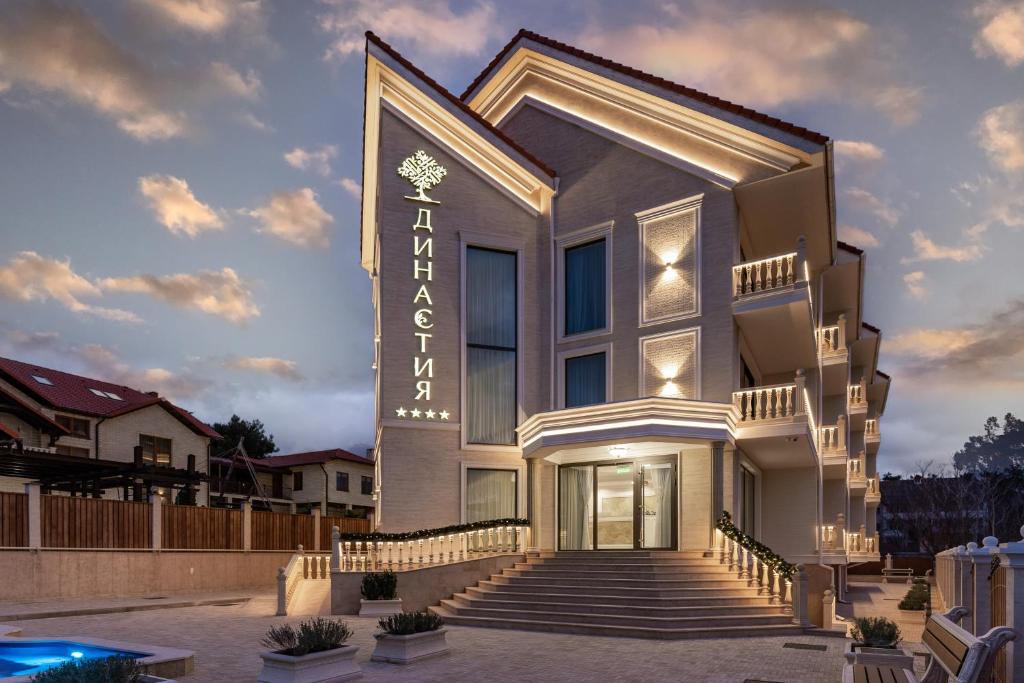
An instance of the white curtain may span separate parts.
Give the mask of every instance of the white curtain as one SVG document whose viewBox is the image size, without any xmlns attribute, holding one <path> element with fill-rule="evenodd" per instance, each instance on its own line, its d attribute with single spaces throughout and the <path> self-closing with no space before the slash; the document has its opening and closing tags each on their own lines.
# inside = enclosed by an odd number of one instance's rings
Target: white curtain
<svg viewBox="0 0 1024 683">
<path fill-rule="evenodd" d="M 647 467 L 650 478 L 650 485 L 655 499 L 654 503 L 655 519 L 653 531 L 653 538 L 645 538 L 645 546 L 663 548 L 672 547 L 672 503 L 673 469 L 670 465 L 663 467 Z"/>
<path fill-rule="evenodd" d="M 559 487 L 559 531 L 562 550 L 591 550 L 592 544 L 593 469 L 589 466 L 581 467 L 560 467 Z"/>
<path fill-rule="evenodd" d="M 517 517 L 516 503 L 517 471 L 511 470 L 468 469 L 466 473 L 466 522 L 474 522 Z"/>
</svg>

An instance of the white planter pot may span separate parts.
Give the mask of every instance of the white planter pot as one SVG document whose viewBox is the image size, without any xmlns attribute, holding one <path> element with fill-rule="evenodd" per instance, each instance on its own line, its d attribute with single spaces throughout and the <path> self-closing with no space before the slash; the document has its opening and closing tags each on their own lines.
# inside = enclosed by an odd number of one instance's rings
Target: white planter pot
<svg viewBox="0 0 1024 683">
<path fill-rule="evenodd" d="M 383 633 L 374 634 L 377 641 L 371 660 L 376 661 L 400 664 L 407 664 L 424 659 L 450 653 L 450 647 L 445 640 L 446 629 L 442 628 L 438 630 L 407 635 L 394 635 Z"/>
<path fill-rule="evenodd" d="M 384 617 L 393 615 L 402 612 L 402 602 L 401 597 L 393 600 L 360 600 L 360 610 L 358 616 L 363 617 Z"/>
<path fill-rule="evenodd" d="M 914 664 L 914 656 L 911 651 L 903 648 L 878 648 L 862 646 L 858 643 L 851 642 L 847 646 L 845 657 L 849 664 L 858 664 L 872 666 L 899 668 L 913 670 Z"/>
<path fill-rule="evenodd" d="M 139 678 L 139 683 L 175 683 L 174 679 L 167 679 L 151 675 L 145 674 Z"/>
<path fill-rule="evenodd" d="M 345 646 L 331 650 L 314 653 L 298 657 L 271 652 L 264 652 L 260 655 L 263 660 L 263 667 L 258 679 L 258 683 L 331 683 L 348 680 L 361 676 L 362 672 L 359 666 L 353 659 L 359 647 L 355 646 Z"/>
</svg>

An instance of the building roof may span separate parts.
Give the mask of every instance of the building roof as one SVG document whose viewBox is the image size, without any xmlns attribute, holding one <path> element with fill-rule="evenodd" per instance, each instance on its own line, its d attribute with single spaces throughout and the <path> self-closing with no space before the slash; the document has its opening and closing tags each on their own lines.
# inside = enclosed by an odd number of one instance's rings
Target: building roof
<svg viewBox="0 0 1024 683">
<path fill-rule="evenodd" d="M 830 139 L 825 135 L 697 90 L 610 60 L 525 29 L 518 32 L 473 81 L 461 95 L 461 99 L 465 101 L 489 75 L 520 40 L 527 39 L 547 46 L 575 57 L 684 96 L 777 129 L 817 144 L 826 144 Z"/>
<path fill-rule="evenodd" d="M 294 453 L 284 455 L 270 456 L 261 460 L 262 464 L 270 467 L 281 468 L 313 464 L 324 464 L 333 460 L 340 460 L 373 466 L 374 461 L 357 455 L 339 448 L 318 451 Z"/>
<path fill-rule="evenodd" d="M 438 83 L 371 31 L 367 31 L 365 35 L 368 41 L 376 45 L 443 97 L 501 141 L 514 150 L 548 176 L 552 178 L 557 176 L 556 172 L 521 146 L 506 134 L 495 127 L 461 100 Z"/>
<path fill-rule="evenodd" d="M 881 330 L 879 328 L 872 325 L 866 322 L 862 322 L 862 327 L 876 334 L 881 334 Z"/>
<path fill-rule="evenodd" d="M 880 370 L 876 370 L 876 374 L 888 381 L 891 380 L 891 376 L 888 374 Z"/>
<path fill-rule="evenodd" d="M 154 392 L 147 393 L 129 387 L 6 358 L 0 358 L 0 378 L 9 382 L 50 408 L 97 417 L 114 417 L 155 405 L 160 406 L 194 432 L 212 439 L 220 439 L 219 434 L 187 411 L 171 403 Z"/>
<path fill-rule="evenodd" d="M 0 423 L 0 437 L 5 437 L 16 440 L 21 438 L 21 435 L 17 431 L 13 429 L 8 427 L 1 422 Z"/>
<path fill-rule="evenodd" d="M 857 247 L 842 241 L 837 241 L 837 246 L 841 249 L 843 249 L 858 256 L 863 255 L 864 251 Z"/>
</svg>

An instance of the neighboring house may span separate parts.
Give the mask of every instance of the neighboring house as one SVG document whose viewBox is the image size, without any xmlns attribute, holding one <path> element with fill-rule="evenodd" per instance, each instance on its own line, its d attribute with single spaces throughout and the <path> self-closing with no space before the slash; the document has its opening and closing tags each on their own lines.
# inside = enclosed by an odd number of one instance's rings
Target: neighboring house
<svg viewBox="0 0 1024 683">
<path fill-rule="evenodd" d="M 132 388 L 11 359 L 0 358 L 0 442 L 6 437 L 29 449 L 38 449 L 79 458 L 129 462 L 133 460 L 135 447 L 141 447 L 144 463 L 187 469 L 189 455 L 194 455 L 196 471 L 206 472 L 211 441 L 221 438 L 214 430 L 187 411 L 152 392 L 146 393 Z M 26 481 L 7 477 L 0 479 L 0 489 L 21 492 Z M 206 484 L 202 484 L 197 493 L 197 504 L 208 504 Z M 113 488 L 105 494 L 111 497 L 124 495 Z"/>
<path fill-rule="evenodd" d="M 277 511 L 307 512 L 318 507 L 323 514 L 336 516 L 347 513 L 364 518 L 374 513 L 374 460 L 340 449 L 318 451 L 269 456 L 265 458 L 249 460 L 271 508 Z M 265 507 L 252 481 L 252 475 L 239 457 L 232 468 L 230 458 L 217 457 L 211 459 L 211 496 L 215 503 L 233 506 L 242 500 L 251 500 L 255 506 Z"/>
<path fill-rule="evenodd" d="M 531 545 L 538 550 L 671 549 L 707 551 L 716 541 L 715 520 L 726 509 L 740 527 L 792 562 L 835 567 L 840 590 L 847 564 L 879 558 L 874 514 L 880 501 L 876 463 L 890 378 L 877 368 L 881 331 L 864 322 L 865 254 L 836 238 L 833 148 L 825 136 L 525 31 L 519 32 L 459 99 L 372 34 L 368 35 L 360 261 L 371 279 L 375 321 L 377 529 L 403 531 L 500 518 L 529 517 Z"/>
</svg>

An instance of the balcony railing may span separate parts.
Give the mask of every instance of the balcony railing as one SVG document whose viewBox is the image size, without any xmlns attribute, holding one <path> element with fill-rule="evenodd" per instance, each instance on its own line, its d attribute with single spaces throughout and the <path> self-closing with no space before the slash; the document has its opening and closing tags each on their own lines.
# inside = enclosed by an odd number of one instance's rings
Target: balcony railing
<svg viewBox="0 0 1024 683">
<path fill-rule="evenodd" d="M 845 527 L 845 517 L 842 513 L 838 513 L 834 524 L 826 524 L 821 527 L 822 535 L 822 549 L 828 551 L 844 549 Z"/>
<path fill-rule="evenodd" d="M 880 438 L 878 419 L 867 419 L 865 422 L 865 430 L 864 428 L 865 439 L 872 440 L 877 440 Z"/>
<path fill-rule="evenodd" d="M 740 414 L 740 422 L 754 422 L 793 417 L 804 413 L 803 387 L 804 377 L 800 375 L 797 382 L 748 388 L 733 393 L 733 402 Z"/>
<path fill-rule="evenodd" d="M 824 326 L 818 329 L 818 342 L 819 350 L 822 356 L 841 354 L 847 351 L 845 315 L 840 313 L 837 324 L 833 325 Z"/>
<path fill-rule="evenodd" d="M 733 267 L 733 289 L 735 298 L 760 293 L 793 285 L 799 278 L 797 267 L 799 261 L 797 252 L 789 253 L 764 259 L 742 263 Z"/>
<path fill-rule="evenodd" d="M 877 475 L 873 477 L 867 478 L 865 496 L 868 497 L 880 497 L 880 483 Z"/>
<path fill-rule="evenodd" d="M 859 532 L 852 532 L 847 535 L 847 553 L 873 553 L 877 552 L 877 534 L 870 536 L 866 534 L 866 528 L 862 525 Z"/>
<path fill-rule="evenodd" d="M 833 425 L 823 425 L 820 429 L 820 444 L 823 453 L 843 453 L 846 449 L 846 416 L 840 415 L 837 420 L 837 424 Z"/>
<path fill-rule="evenodd" d="M 848 390 L 848 402 L 850 410 L 857 409 L 863 409 L 867 407 L 866 390 L 866 380 L 861 378 L 860 383 L 849 385 Z"/>
<path fill-rule="evenodd" d="M 851 480 L 859 480 L 861 481 L 865 479 L 863 451 L 858 457 L 849 459 L 850 477 Z"/>
</svg>

